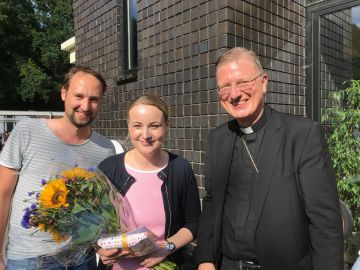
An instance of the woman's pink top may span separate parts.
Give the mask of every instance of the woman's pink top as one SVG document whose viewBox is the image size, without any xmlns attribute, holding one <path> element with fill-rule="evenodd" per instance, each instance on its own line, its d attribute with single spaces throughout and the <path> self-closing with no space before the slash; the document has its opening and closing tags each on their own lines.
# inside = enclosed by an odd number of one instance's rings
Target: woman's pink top
<svg viewBox="0 0 360 270">
<path fill-rule="evenodd" d="M 154 171 L 143 171 L 132 168 L 125 164 L 126 169 L 129 174 L 135 178 L 135 181 L 125 195 L 131 207 L 135 224 L 135 228 L 130 229 L 135 229 L 142 226 L 145 226 L 155 234 L 159 238 L 156 240 L 164 240 L 165 228 L 165 213 L 163 199 L 161 191 L 161 186 L 163 182 L 157 175 L 159 171 L 164 168 Z M 142 267 L 137 259 L 120 259 L 118 263 L 113 266 L 112 270 L 134 270 L 147 269 L 149 268 Z"/>
</svg>

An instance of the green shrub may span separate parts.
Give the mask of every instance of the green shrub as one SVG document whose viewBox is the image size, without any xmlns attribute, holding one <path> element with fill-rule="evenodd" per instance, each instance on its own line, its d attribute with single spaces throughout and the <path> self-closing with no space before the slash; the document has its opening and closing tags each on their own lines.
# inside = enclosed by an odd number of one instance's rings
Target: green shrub
<svg viewBox="0 0 360 270">
<path fill-rule="evenodd" d="M 349 207 L 354 218 L 354 224 L 353 231 L 360 231 L 360 143 L 360 80 L 351 80 L 348 87 L 343 90 L 335 92 L 332 97 L 337 105 L 330 108 L 326 109 L 325 113 L 322 118 L 323 122 L 330 123 L 329 133 L 327 137 L 330 151 L 332 157 L 334 169 L 336 174 L 339 193 L 340 197 Z"/>
</svg>

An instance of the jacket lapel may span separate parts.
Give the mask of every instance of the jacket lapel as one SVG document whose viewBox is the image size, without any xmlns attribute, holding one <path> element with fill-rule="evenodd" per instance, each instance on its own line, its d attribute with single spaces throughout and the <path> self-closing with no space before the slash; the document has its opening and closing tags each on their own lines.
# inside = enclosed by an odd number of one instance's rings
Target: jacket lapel
<svg viewBox="0 0 360 270">
<path fill-rule="evenodd" d="M 238 127 L 236 121 L 234 120 L 228 122 L 227 126 L 224 127 L 223 132 L 216 134 L 216 138 L 214 138 L 211 142 L 214 147 L 214 158 L 221 157 L 216 161 L 216 165 L 214 165 L 214 169 L 211 170 L 212 174 L 211 177 L 213 180 L 213 194 L 214 206 L 218 209 L 215 211 L 216 215 L 214 216 L 215 222 L 215 228 L 217 228 L 214 232 L 214 238 L 215 243 L 220 243 L 214 245 L 214 250 L 213 251 L 218 259 L 216 263 L 220 263 L 220 258 L 221 256 L 220 251 L 221 233 L 222 231 L 221 226 L 223 206 L 225 201 L 225 196 L 228 183 L 235 142 L 237 134 L 237 129 Z"/>
<path fill-rule="evenodd" d="M 281 122 L 279 114 L 275 111 L 270 108 L 270 115 L 265 131 L 262 146 L 260 151 L 259 160 L 258 162 L 260 171 L 258 184 L 256 187 L 257 194 L 257 198 L 254 203 L 255 203 L 255 215 L 257 224 L 258 224 L 268 192 L 274 170 L 278 157 L 280 151 L 280 147 L 283 139 L 283 131 L 281 127 Z"/>
<path fill-rule="evenodd" d="M 214 179 L 223 179 L 223 181 L 215 181 L 216 185 L 215 186 L 216 193 L 218 193 L 220 201 L 223 202 L 225 195 L 230 171 L 233 154 L 235 141 L 237 134 L 237 129 L 238 127 L 234 119 L 228 123 L 227 128 L 223 134 L 223 136 L 219 136 L 215 144 L 217 147 L 216 151 L 218 157 L 222 157 L 222 159 L 217 160 L 218 164 L 216 167 L 215 175 Z"/>
</svg>

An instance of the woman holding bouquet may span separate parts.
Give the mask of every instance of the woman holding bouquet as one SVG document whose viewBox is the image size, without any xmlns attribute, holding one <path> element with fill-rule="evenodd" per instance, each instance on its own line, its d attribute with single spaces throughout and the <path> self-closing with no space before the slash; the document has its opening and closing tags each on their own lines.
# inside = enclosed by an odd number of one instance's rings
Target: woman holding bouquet
<svg viewBox="0 0 360 270">
<path fill-rule="evenodd" d="M 107 158 L 98 166 L 128 201 L 132 210 L 135 227 L 145 226 L 157 236 L 159 249 L 140 259 L 132 258 L 126 258 L 127 252 L 114 249 L 103 249 L 97 250 L 102 262 L 99 266 L 100 269 L 112 269 L 103 265 L 112 266 L 113 270 L 147 269 L 153 267 L 161 262 L 166 258 L 180 266 L 183 262 L 181 248 L 192 241 L 197 234 L 198 224 L 198 218 L 200 214 L 200 204 L 196 180 L 189 162 L 178 156 L 162 149 L 168 129 L 168 111 L 166 103 L 157 96 L 149 95 L 142 95 L 132 102 L 128 110 L 127 118 L 129 135 L 134 148 L 124 153 Z"/>
</svg>

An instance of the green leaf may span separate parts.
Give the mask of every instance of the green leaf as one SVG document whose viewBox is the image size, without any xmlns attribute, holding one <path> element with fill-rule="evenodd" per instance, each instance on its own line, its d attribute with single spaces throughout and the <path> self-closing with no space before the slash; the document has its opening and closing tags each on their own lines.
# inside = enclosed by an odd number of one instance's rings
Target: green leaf
<svg viewBox="0 0 360 270">
<path fill-rule="evenodd" d="M 87 210 L 80 204 L 76 201 L 74 202 L 74 206 L 71 212 L 71 214 L 75 215 L 76 214 L 82 211 L 83 211 Z"/>
</svg>

